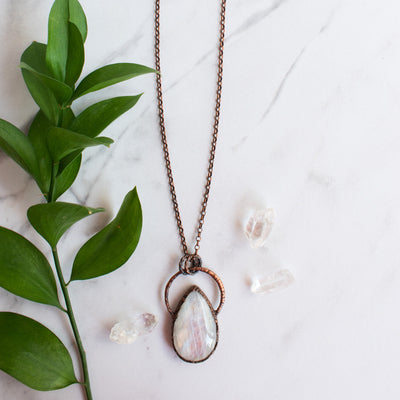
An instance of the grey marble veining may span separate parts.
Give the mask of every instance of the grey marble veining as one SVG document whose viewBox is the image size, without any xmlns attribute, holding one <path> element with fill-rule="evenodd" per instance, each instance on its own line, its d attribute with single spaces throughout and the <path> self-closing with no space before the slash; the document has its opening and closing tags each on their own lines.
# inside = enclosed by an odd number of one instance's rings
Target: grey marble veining
<svg viewBox="0 0 400 400">
<path fill-rule="evenodd" d="M 161 293 L 179 258 L 179 242 L 171 208 L 159 137 L 154 76 L 141 77 L 83 98 L 75 105 L 77 113 L 92 103 L 108 97 L 144 93 L 137 106 L 104 132 L 116 140 L 110 149 L 88 149 L 77 181 L 62 200 L 107 207 L 107 213 L 76 225 L 60 243 L 60 256 L 67 275 L 80 244 L 114 216 L 126 192 L 137 185 L 144 212 L 143 232 L 137 251 L 125 267 L 110 275 L 91 281 L 71 284 L 71 296 L 86 347 L 95 399 L 224 399 L 247 400 L 337 399 L 398 400 L 400 392 L 397 382 L 400 322 L 397 316 L 400 279 L 398 243 L 400 235 L 400 191 L 397 184 L 400 167 L 400 105 L 400 3 L 396 0 L 380 2 L 369 0 L 233 0 L 228 2 L 221 125 L 213 183 L 201 247 L 202 260 L 224 279 L 228 299 L 219 316 L 219 349 L 206 363 L 193 366 L 180 361 L 171 348 L 169 320 Z M 202 191 L 212 125 L 216 75 L 218 4 L 210 0 L 202 2 L 162 1 L 162 66 L 167 129 L 183 223 L 189 239 L 193 235 Z M 81 0 L 89 21 L 85 74 L 106 63 L 129 61 L 153 66 L 153 2 L 119 0 L 112 2 Z M 20 55 L 32 40 L 46 41 L 46 21 L 52 0 L 0 1 L 0 116 L 24 129 L 37 109 L 26 90 L 18 66 Z M 37 187 L 20 168 L 0 153 L 0 225 L 19 231 L 46 252 L 46 245 L 27 223 L 26 208 L 42 200 Z M 161 322 L 150 336 L 129 346 L 117 346 L 108 340 L 109 326 L 137 308 L 156 314 Z M 242 212 L 249 206 L 273 207 L 278 214 L 267 243 L 267 254 L 251 251 L 242 232 Z M 62 315 L 48 307 L 31 303 L 0 290 L 0 308 L 31 316 L 48 325 L 75 354 L 68 327 Z M 290 269 L 297 281 L 283 291 L 263 296 L 252 295 L 246 281 L 256 263 L 268 270 L 275 264 Z M 0 372 L 0 399 L 58 400 L 83 398 L 77 386 L 48 394 L 32 391 Z M 194 280 L 214 302 L 212 286 Z M 177 298 L 182 287 L 171 290 Z"/>
</svg>

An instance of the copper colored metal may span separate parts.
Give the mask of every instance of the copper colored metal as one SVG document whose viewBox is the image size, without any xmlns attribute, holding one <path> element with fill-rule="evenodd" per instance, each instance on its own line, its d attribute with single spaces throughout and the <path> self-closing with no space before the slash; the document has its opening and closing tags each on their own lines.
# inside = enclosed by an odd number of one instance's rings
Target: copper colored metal
<svg viewBox="0 0 400 400">
<path fill-rule="evenodd" d="M 183 275 L 191 275 L 195 272 L 193 272 L 193 268 L 200 267 L 202 266 L 202 261 L 200 257 L 196 254 L 185 254 L 181 259 L 179 263 L 179 269 Z"/>
<path fill-rule="evenodd" d="M 201 205 L 193 252 L 189 251 L 180 214 L 179 208 L 173 176 L 169 151 L 167 140 L 165 124 L 162 87 L 161 78 L 160 53 L 160 0 L 155 0 L 155 59 L 156 69 L 159 73 L 156 75 L 159 121 L 161 137 L 163 148 L 165 163 L 172 203 L 182 248 L 184 254 L 179 263 L 179 271 L 172 276 L 168 282 L 165 289 L 165 303 L 168 310 L 175 322 L 176 315 L 187 296 L 192 290 L 196 290 L 203 295 L 211 309 L 218 329 L 217 316 L 223 305 L 225 300 L 225 290 L 222 281 L 212 270 L 202 267 L 200 258 L 198 254 L 210 191 L 214 165 L 219 125 L 222 88 L 224 44 L 225 34 L 225 20 L 226 0 L 221 0 L 218 57 L 217 86 L 216 93 L 213 128 L 207 173 Z M 218 307 L 215 311 L 208 299 L 200 289 L 196 286 L 191 288 L 182 299 L 177 309 L 173 311 L 169 303 L 169 290 L 174 280 L 180 275 L 191 275 L 200 271 L 207 274 L 213 278 L 219 287 L 220 293 L 220 302 Z"/>
<path fill-rule="evenodd" d="M 211 270 L 207 268 L 201 267 L 194 267 L 190 269 L 190 273 L 193 274 L 198 272 L 202 272 L 207 274 L 212 277 L 218 286 L 220 293 L 220 302 L 218 306 L 214 311 L 216 316 L 219 313 L 225 301 L 225 291 L 224 286 L 221 279 Z M 177 313 L 183 301 L 183 299 L 180 304 L 174 312 L 170 306 L 169 299 L 169 291 L 172 284 L 177 277 L 183 274 L 183 271 L 179 271 L 173 275 L 169 280 L 165 288 L 165 303 L 168 311 L 175 320 L 175 318 Z M 185 295 L 187 296 L 189 292 Z M 206 300 L 208 298 L 205 296 Z"/>
<path fill-rule="evenodd" d="M 194 254 L 198 254 L 203 226 L 209 197 L 213 171 L 218 133 L 220 113 L 222 88 L 225 26 L 226 0 L 221 0 L 218 58 L 217 85 L 214 116 L 213 131 L 209 158 L 208 171 L 205 184 L 197 230 L 196 231 L 196 242 L 194 246 Z M 179 209 L 173 176 L 166 134 L 161 77 L 160 56 L 160 0 L 155 0 L 155 59 L 156 69 L 159 73 L 156 77 L 159 115 L 159 122 L 165 162 L 169 184 L 171 197 L 182 248 L 185 255 L 189 254 L 188 247 L 185 236 Z"/>
</svg>

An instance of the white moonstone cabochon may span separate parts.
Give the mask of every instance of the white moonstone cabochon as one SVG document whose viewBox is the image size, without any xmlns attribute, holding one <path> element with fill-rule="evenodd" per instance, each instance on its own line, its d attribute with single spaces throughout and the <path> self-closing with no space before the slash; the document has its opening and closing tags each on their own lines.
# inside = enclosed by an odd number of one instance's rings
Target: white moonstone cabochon
<svg viewBox="0 0 400 400">
<path fill-rule="evenodd" d="M 195 285 L 185 297 L 178 311 L 173 327 L 173 343 L 176 353 L 184 360 L 190 362 L 198 362 L 203 361 L 209 357 L 214 350 L 216 346 L 218 338 L 218 326 L 216 322 L 215 313 L 210 303 L 202 291 Z"/>
</svg>

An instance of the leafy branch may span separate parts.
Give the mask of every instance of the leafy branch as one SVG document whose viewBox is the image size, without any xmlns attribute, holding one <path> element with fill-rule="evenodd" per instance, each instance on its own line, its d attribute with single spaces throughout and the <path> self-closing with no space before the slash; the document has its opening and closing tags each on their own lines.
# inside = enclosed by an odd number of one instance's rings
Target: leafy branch
<svg viewBox="0 0 400 400">
<path fill-rule="evenodd" d="M 75 100 L 90 93 L 143 74 L 156 73 L 153 69 L 138 64 L 126 63 L 107 65 L 92 72 L 77 83 L 84 65 L 84 45 L 87 35 L 86 17 L 78 0 L 55 0 L 49 15 L 47 44 L 33 42 L 22 54 L 20 66 L 27 88 L 40 109 L 31 124 L 27 135 L 7 121 L 0 119 L 0 148 L 32 176 L 43 194 L 46 203 L 34 205 L 27 210 L 28 220 L 34 228 L 48 243 L 51 249 L 56 277 L 48 260 L 30 241 L 14 231 L 0 226 L 0 286 L 14 294 L 32 301 L 56 307 L 68 317 L 80 358 L 82 379 L 77 379 L 69 352 L 57 336 L 46 327 L 31 318 L 11 312 L 0 312 L 0 369 L 32 388 L 43 391 L 55 390 L 77 383 L 82 385 L 87 400 L 92 399 L 86 356 L 74 314 L 67 286 L 72 282 L 95 278 L 109 273 L 124 265 L 137 247 L 142 227 L 142 213 L 136 187 L 127 194 L 114 220 L 87 241 L 80 249 L 75 258 L 70 279 L 65 279 L 58 254 L 58 243 L 67 230 L 78 221 L 96 213 L 103 212 L 104 208 L 91 208 L 76 204 L 56 201 L 74 182 L 80 169 L 83 150 L 93 146 L 109 146 L 114 142 L 111 138 L 99 136 L 107 126 L 137 103 L 141 95 L 110 98 L 91 105 L 76 116 L 70 107 Z"/>
</svg>

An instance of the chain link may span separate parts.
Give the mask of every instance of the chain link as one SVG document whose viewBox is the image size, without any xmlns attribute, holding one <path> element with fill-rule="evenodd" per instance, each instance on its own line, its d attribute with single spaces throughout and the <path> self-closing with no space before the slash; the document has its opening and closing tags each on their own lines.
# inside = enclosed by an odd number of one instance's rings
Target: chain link
<svg viewBox="0 0 400 400">
<path fill-rule="evenodd" d="M 215 156 L 218 135 L 221 101 L 222 87 L 225 26 L 226 0 L 221 0 L 220 21 L 220 29 L 218 59 L 217 87 L 212 139 L 208 167 L 208 171 L 201 205 L 201 209 L 196 234 L 196 242 L 194 248 L 194 254 L 197 255 L 199 251 L 202 232 L 209 196 L 212 178 Z M 156 70 L 159 72 L 156 77 L 160 130 L 165 162 L 169 185 L 171 197 L 179 234 L 183 251 L 185 255 L 189 254 L 179 209 L 173 176 L 166 134 L 163 104 L 160 61 L 160 0 L 155 0 L 155 58 Z"/>
</svg>

